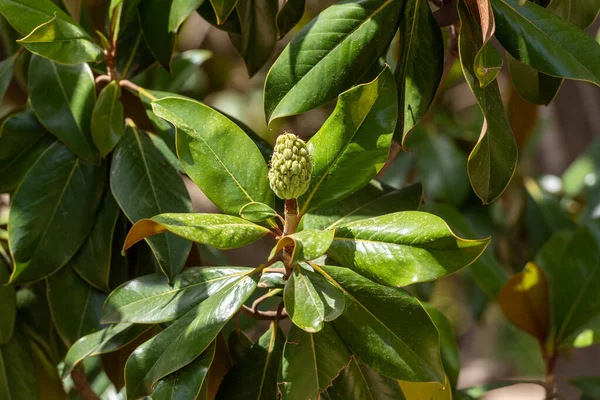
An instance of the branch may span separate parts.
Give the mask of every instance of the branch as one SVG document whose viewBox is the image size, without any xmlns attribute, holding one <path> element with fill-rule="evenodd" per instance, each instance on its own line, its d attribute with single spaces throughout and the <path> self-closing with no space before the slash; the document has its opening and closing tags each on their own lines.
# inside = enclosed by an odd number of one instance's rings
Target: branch
<svg viewBox="0 0 600 400">
<path fill-rule="evenodd" d="M 74 385 L 75 390 L 78 394 L 83 400 L 101 400 L 92 389 L 88 381 L 83 367 L 78 367 L 71 372 L 71 378 L 73 379 Z"/>
<path fill-rule="evenodd" d="M 458 13 L 456 7 L 456 0 L 453 0 L 449 2 L 442 2 L 441 7 L 436 11 L 433 14 L 434 17 L 440 26 L 440 27 L 444 27 L 452 25 L 459 22 L 459 18 Z"/>
<path fill-rule="evenodd" d="M 285 308 L 281 308 L 281 312 L 275 310 L 263 311 L 257 309 L 255 310 L 245 305 L 243 305 L 241 309 L 245 314 L 253 318 L 260 320 L 279 320 L 284 319 L 289 317 Z M 281 302 L 280 307 L 282 303 Z"/>
</svg>

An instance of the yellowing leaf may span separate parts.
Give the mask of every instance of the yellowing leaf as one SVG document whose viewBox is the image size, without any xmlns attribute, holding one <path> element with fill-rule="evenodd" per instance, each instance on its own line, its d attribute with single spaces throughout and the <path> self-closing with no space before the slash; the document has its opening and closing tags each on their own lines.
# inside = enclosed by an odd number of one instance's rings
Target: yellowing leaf
<svg viewBox="0 0 600 400">
<path fill-rule="evenodd" d="M 446 376 L 446 380 L 444 386 L 436 382 L 422 382 L 398 381 L 404 395 L 406 399 L 415 400 L 451 400 L 452 396 L 451 389 Z"/>
</svg>

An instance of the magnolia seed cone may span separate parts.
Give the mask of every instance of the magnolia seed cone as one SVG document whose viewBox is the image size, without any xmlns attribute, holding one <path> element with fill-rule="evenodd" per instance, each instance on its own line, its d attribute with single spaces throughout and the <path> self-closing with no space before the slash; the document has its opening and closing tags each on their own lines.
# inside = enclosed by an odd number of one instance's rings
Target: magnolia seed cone
<svg viewBox="0 0 600 400">
<path fill-rule="evenodd" d="M 271 168 L 268 175 L 271 188 L 280 199 L 291 199 L 300 197 L 308 189 L 310 181 L 312 169 L 312 165 L 305 142 L 292 133 L 284 133 L 278 137 L 272 157 L 271 162 Z"/>
</svg>

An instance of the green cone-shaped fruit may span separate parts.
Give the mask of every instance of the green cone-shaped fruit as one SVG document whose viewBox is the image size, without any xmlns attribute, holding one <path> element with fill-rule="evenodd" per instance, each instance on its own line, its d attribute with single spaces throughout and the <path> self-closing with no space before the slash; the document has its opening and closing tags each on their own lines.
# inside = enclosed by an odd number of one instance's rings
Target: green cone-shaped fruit
<svg viewBox="0 0 600 400">
<path fill-rule="evenodd" d="M 308 189 L 310 181 L 312 169 L 312 165 L 305 142 L 292 133 L 282 133 L 277 139 L 271 162 L 271 167 L 268 175 L 271 188 L 280 199 L 291 199 L 300 197 Z"/>
</svg>

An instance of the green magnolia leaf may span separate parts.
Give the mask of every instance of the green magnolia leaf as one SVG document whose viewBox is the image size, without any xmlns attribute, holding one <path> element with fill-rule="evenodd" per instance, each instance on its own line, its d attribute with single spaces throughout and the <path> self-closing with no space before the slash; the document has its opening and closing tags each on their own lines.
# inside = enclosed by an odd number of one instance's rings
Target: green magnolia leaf
<svg viewBox="0 0 600 400">
<path fill-rule="evenodd" d="M 589 145 L 586 150 L 573 161 L 562 175 L 562 180 L 563 190 L 567 196 L 574 197 L 580 195 L 589 185 L 585 182 L 589 174 L 594 174 L 598 171 L 600 171 L 600 138 L 595 138 Z"/>
<path fill-rule="evenodd" d="M 226 323 L 238 310 L 254 291 L 257 283 L 257 276 L 253 272 L 227 285 L 191 310 L 159 334 L 142 345 L 131 355 L 126 364 L 126 384 L 128 397 L 136 398 L 149 394 L 158 380 L 190 363 L 202 353 L 211 343 Z"/>
<path fill-rule="evenodd" d="M 444 382 L 445 376 L 439 351 L 440 341 L 438 332 L 430 318 L 417 299 L 402 290 L 379 285 L 359 275 L 347 268 L 328 266 L 319 267 L 315 266 L 316 270 L 324 276 L 344 293 L 346 305 L 344 313 L 332 323 L 342 339 L 361 360 L 383 375 L 396 379 L 423 382 Z"/>
<path fill-rule="evenodd" d="M 386 49 L 394 34 L 404 2 L 399 0 L 349 0 L 328 7 L 317 16 L 298 33 L 280 55 L 268 73 L 265 84 L 264 108 L 268 123 L 277 118 L 304 113 L 336 98 L 338 94 L 350 88 Z"/>
<path fill-rule="evenodd" d="M 205 0 L 173 0 L 171 3 L 171 8 L 169 13 L 169 17 L 168 32 L 176 32 L 180 26 L 190 14 L 198 8 Z"/>
<path fill-rule="evenodd" d="M 12 79 L 15 62 L 19 54 L 16 53 L 11 56 L 0 62 L 0 100 L 2 100 L 7 89 Z"/>
<path fill-rule="evenodd" d="M 209 368 L 212 363 L 215 356 L 216 342 L 215 340 L 203 353 L 188 365 L 174 373 L 160 380 L 151 394 L 152 400 L 171 400 L 196 399 L 204 383 L 208 381 Z"/>
<path fill-rule="evenodd" d="M 124 114 L 123 107 L 120 101 L 121 91 L 119 84 L 115 81 L 111 81 L 108 85 L 103 88 L 94 107 L 91 122 L 91 132 L 94 143 L 99 150 L 102 157 L 106 157 L 107 154 L 111 152 L 123 135 L 124 131 Z"/>
<path fill-rule="evenodd" d="M 597 0 L 552 0 L 548 6 L 547 9 L 551 11 L 556 15 L 568 21 L 581 29 L 586 29 L 593 23 L 597 16 L 600 8 L 600 2 Z"/>
<path fill-rule="evenodd" d="M 18 400 L 16 399 L 33 400 L 40 399 L 40 383 L 37 377 L 35 367 L 27 337 L 21 328 L 20 330 L 13 335 L 10 342 L 0 346 L 0 398 L 8 400 Z"/>
<path fill-rule="evenodd" d="M 58 272 L 49 277 L 47 283 L 47 295 L 51 314 L 58 332 L 64 343 L 69 347 L 83 336 L 100 330 L 100 315 L 106 296 L 90 286 L 79 277 L 71 267 L 64 267 Z"/>
<path fill-rule="evenodd" d="M 175 32 L 169 30 L 171 5 L 172 7 L 174 0 L 165 1 L 161 0 L 144 0 L 139 3 L 139 20 L 143 33 L 143 37 L 153 55 L 166 70 L 170 72 L 171 68 L 172 55 L 174 50 L 176 36 Z"/>
<path fill-rule="evenodd" d="M 177 152 L 185 171 L 211 201 L 227 214 L 238 215 L 241 208 L 249 202 L 260 202 L 272 207 L 274 206 L 274 196 L 269 187 L 267 176 L 267 165 L 259 151 L 252 141 L 242 130 L 226 117 L 209 107 L 192 100 L 171 97 L 158 100 L 152 103 L 154 113 L 177 127 Z M 244 153 L 244 158 L 238 155 Z M 211 123 L 207 124 L 208 119 Z"/>
<path fill-rule="evenodd" d="M 3 345 L 9 342 L 13 334 L 17 309 L 16 295 L 15 286 L 5 286 L 9 279 L 9 271 L 4 264 L 0 257 L 0 304 L 2 304 L 2 313 L 0 313 L 0 345 Z"/>
<path fill-rule="evenodd" d="M 218 24 L 223 24 L 228 17 L 232 12 L 236 6 L 239 0 L 209 0 L 212 6 L 216 15 Z"/>
<path fill-rule="evenodd" d="M 187 213 L 185 214 L 161 214 L 149 219 L 139 220 L 131 229 L 124 244 L 124 250 L 148 236 L 169 231 L 174 234 L 192 241 L 212 246 L 218 249 L 229 249 L 241 247 L 254 242 L 270 232 L 269 229 L 234 216 L 219 214 L 203 214 Z"/>
<path fill-rule="evenodd" d="M 247 353 L 254 343 L 243 330 L 236 328 L 230 334 L 227 341 L 227 344 L 232 363 L 234 365 Z"/>
<path fill-rule="evenodd" d="M 29 68 L 29 90 L 30 100 L 33 110 L 41 123 L 45 126 L 48 131 L 63 141 L 73 153 L 89 162 L 96 164 L 100 164 L 100 157 L 93 143 L 90 126 L 95 98 L 95 82 L 90 67 L 85 63 L 72 66 L 62 65 L 35 55 L 31 57 Z"/>
<path fill-rule="evenodd" d="M 119 36 L 117 42 L 118 51 L 116 57 L 116 67 L 123 79 L 130 78 L 146 70 L 151 66 L 155 64 L 156 60 L 145 39 L 143 30 L 138 15 L 138 0 L 125 2 L 120 25 Z M 128 8 L 132 10 L 131 14 L 126 11 Z M 128 18 L 128 14 L 132 17 Z"/>
<path fill-rule="evenodd" d="M 286 0 L 277 14 L 276 22 L 277 24 L 278 38 L 281 39 L 295 27 L 302 18 L 306 5 L 306 0 Z"/>
<path fill-rule="evenodd" d="M 521 7 L 517 0 L 491 0 L 496 21 L 496 36 L 504 48 L 514 57 L 520 61 L 546 74 L 564 78 L 588 81 L 600 87 L 600 45 L 587 34 L 563 19 L 555 15 L 551 11 L 539 6 L 532 2 L 526 2 Z"/>
<path fill-rule="evenodd" d="M 299 228 L 304 229 L 332 229 L 341 224 L 395 212 L 418 209 L 423 192 L 422 184 L 418 183 L 396 190 L 392 190 L 383 186 L 378 181 L 372 181 L 369 185 L 340 201 L 309 212 L 302 217 Z"/>
<path fill-rule="evenodd" d="M 39 123 L 31 111 L 14 114 L 6 118 L 0 126 L 0 192 L 12 192 L 18 185 L 27 173 L 28 170 L 48 147 L 54 142 L 54 138 L 45 131 L 45 130 Z"/>
<path fill-rule="evenodd" d="M 76 64 L 88 62 L 95 62 L 103 60 L 103 49 L 94 42 L 84 29 L 72 21 L 67 21 L 55 14 L 51 19 L 37 27 L 25 37 L 17 41 L 31 52 L 60 63 L 65 64 Z"/>
<path fill-rule="evenodd" d="M 352 357 L 345 345 L 330 324 L 326 324 L 322 330 L 316 333 L 308 333 L 293 325 L 290 329 L 283 353 L 282 365 L 281 369 L 283 381 L 278 385 L 285 400 L 316 400 L 320 398 L 319 394 L 329 387 L 333 381 L 348 364 Z M 348 399 L 357 397 L 348 397 Z"/>
<path fill-rule="evenodd" d="M 396 67 L 395 76 L 398 87 L 398 122 L 396 129 L 398 138 L 403 144 L 409 132 L 423 117 L 432 103 L 443 74 L 444 62 L 444 50 L 443 39 L 440 28 L 433 15 L 427 1 L 423 0 L 406 1 L 400 25 L 400 58 Z"/>
<path fill-rule="evenodd" d="M 461 64 L 464 76 L 479 104 L 485 119 L 479 139 L 469 157 L 467 167 L 472 187 L 479 198 L 486 204 L 492 202 L 502 194 L 512 178 L 515 170 L 518 156 L 515 140 L 503 106 L 497 82 L 489 83 L 486 87 L 481 87 L 474 68 L 476 55 L 483 46 L 481 30 L 479 25 L 464 2 L 459 2 L 458 7 L 461 24 L 459 39 L 459 50 Z M 494 51 L 488 42 L 489 51 Z"/>
<path fill-rule="evenodd" d="M 112 192 L 116 201 L 130 221 L 135 222 L 165 212 L 191 212 L 191 201 L 184 183 L 179 175 L 145 135 L 138 132 L 134 126 L 127 126 L 125 134 L 117 146 L 111 164 L 110 183 Z M 171 234 L 167 234 L 146 239 L 155 255 L 161 269 L 171 281 L 182 268 L 191 248 L 191 243 Z"/>
<path fill-rule="evenodd" d="M 550 288 L 550 300 L 552 312 L 553 336 L 554 343 L 558 346 L 573 339 L 590 323 L 600 316 L 600 302 L 595 289 L 600 282 L 600 242 L 590 226 L 581 226 L 572 234 L 566 234 L 561 231 L 554 234 L 538 253 L 537 262 L 547 274 Z"/>
<path fill-rule="evenodd" d="M 243 206 L 240 210 L 240 217 L 249 221 L 254 222 L 262 222 L 274 218 L 278 215 L 277 212 L 267 205 L 257 202 L 252 202 Z"/>
<path fill-rule="evenodd" d="M 394 80 L 390 69 L 386 66 L 376 79 L 369 83 L 360 85 L 341 94 L 334 111 L 318 132 L 310 140 L 307 145 L 313 164 L 313 169 L 309 190 L 298 199 L 299 213 L 302 215 L 311 210 L 340 200 L 366 185 L 383 167 L 388 155 L 397 117 L 397 95 Z M 323 85 L 322 80 L 318 85 Z"/>
<path fill-rule="evenodd" d="M 26 175 L 12 199 L 9 217 L 9 244 L 14 263 L 11 279 L 11 283 L 21 283 L 39 280 L 55 272 L 69 261 L 83 243 L 92 229 L 95 216 L 101 200 L 106 174 L 106 166 L 94 167 L 77 158 L 62 144 L 55 141 L 38 159 Z"/>
<path fill-rule="evenodd" d="M 279 0 L 239 0 L 236 8 L 241 24 L 241 34 L 229 33 L 230 39 L 245 61 L 249 76 L 255 75 L 270 59 L 275 49 L 278 33 L 276 23 L 276 18 L 279 8 Z"/>
<path fill-rule="evenodd" d="M 93 229 L 86 241 L 69 263 L 78 274 L 88 283 L 98 289 L 106 292 L 110 292 L 109 283 L 110 272 L 113 255 L 113 237 L 115 234 L 120 213 L 120 209 L 114 199 L 110 190 L 106 190 Z"/>
<path fill-rule="evenodd" d="M 308 270 L 300 266 L 296 266 L 286 283 L 283 296 L 286 310 L 294 324 L 307 332 L 317 332 L 323 329 L 325 323 L 333 320 L 340 316 L 344 309 L 344 299 L 342 293 L 319 274 Z"/>
<path fill-rule="evenodd" d="M 152 328 L 152 325 L 117 324 L 88 335 L 81 338 L 72 345 L 65 357 L 62 375 L 63 378 L 67 377 L 76 365 L 86 358 L 115 351 L 125 346 L 133 341 L 142 334 Z"/>
<path fill-rule="evenodd" d="M 234 33 L 241 34 L 241 27 L 240 20 L 235 8 L 233 10 L 226 19 L 219 24 L 217 20 L 217 16 L 213 7 L 210 1 L 206 1 L 197 9 L 198 14 L 209 23 L 216 28 L 229 33 Z"/>
<path fill-rule="evenodd" d="M 109 295 L 104 305 L 102 316 L 102 323 L 116 323 L 127 322 L 151 324 L 174 321 L 185 314 L 198 304 L 216 293 L 252 270 L 251 268 L 241 267 L 205 267 L 201 268 L 186 268 L 175 279 L 171 285 L 162 274 L 146 275 L 127 282 L 116 289 Z"/>
<path fill-rule="evenodd" d="M 338 226 L 333 242 L 327 252 L 329 256 L 342 265 L 351 268 L 370 279 L 392 286 L 405 286 L 414 283 L 439 279 L 469 265 L 481 255 L 491 239 L 467 240 L 457 237 L 443 220 L 436 216 L 418 211 L 406 211 L 357 221 Z"/>
<path fill-rule="evenodd" d="M 572 385 L 580 389 L 584 396 L 588 396 L 581 399 L 596 399 L 600 398 L 600 376 L 582 376 L 580 377 L 573 377 L 568 379 L 568 382 Z"/>
<path fill-rule="evenodd" d="M 335 379 L 332 386 L 326 392 L 330 400 L 366 399 L 379 400 L 404 400 L 405 398 L 397 380 L 385 377 L 378 374 L 367 366 L 357 360 L 356 356 L 352 356 L 351 360 L 348 366 L 342 370 L 338 378 Z"/>
<path fill-rule="evenodd" d="M 272 259 L 276 254 L 287 246 L 294 245 L 294 248 L 291 259 L 291 265 L 303 261 L 313 260 L 324 254 L 330 246 L 334 238 L 334 230 L 323 231 L 317 230 L 303 230 L 303 231 L 282 237 L 277 243 L 270 254 L 269 259 Z"/>
<path fill-rule="evenodd" d="M 591 323 L 583 330 L 576 336 L 572 339 L 571 346 L 577 348 L 583 348 L 591 346 L 595 344 L 600 343 L 600 319 Z"/>
<path fill-rule="evenodd" d="M 446 375 L 453 390 L 455 391 L 461 366 L 460 359 L 460 355 L 455 336 L 450 322 L 445 315 L 429 303 L 424 303 L 422 304 L 434 323 L 440 335 L 440 344 L 442 361 Z"/>
<path fill-rule="evenodd" d="M 258 340 L 241 358 L 227 374 L 221 383 L 216 398 L 217 400 L 256 399 L 276 399 L 278 395 L 277 378 L 285 342 L 285 338 L 277 323 L 271 322 L 270 327 Z"/>
<path fill-rule="evenodd" d="M 563 79 L 554 77 L 540 72 L 526 64 L 522 63 L 507 53 L 508 64 L 511 78 L 514 84 L 513 86 L 520 96 L 532 104 L 546 105 L 550 104 L 555 97 L 562 85 Z"/>
</svg>

